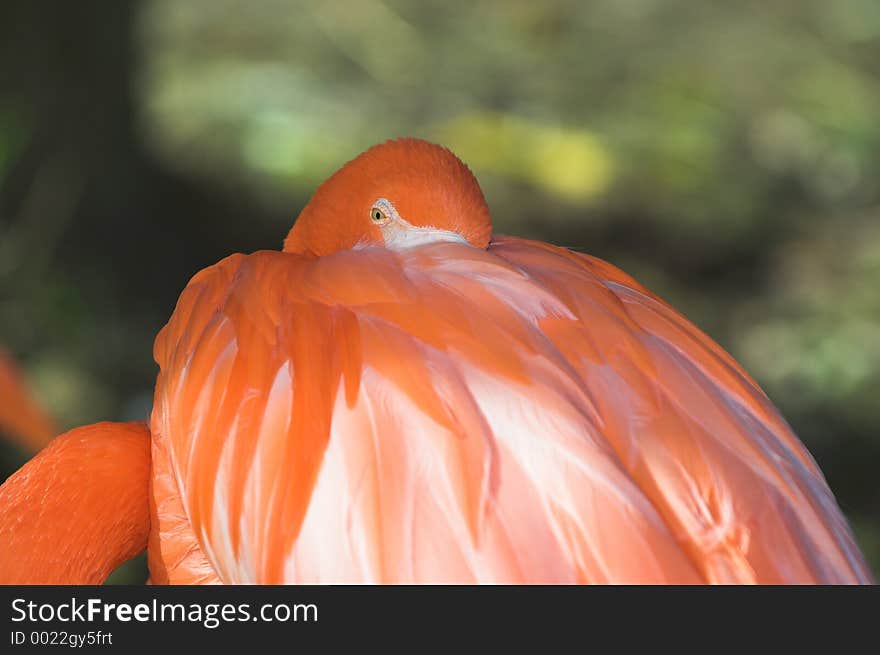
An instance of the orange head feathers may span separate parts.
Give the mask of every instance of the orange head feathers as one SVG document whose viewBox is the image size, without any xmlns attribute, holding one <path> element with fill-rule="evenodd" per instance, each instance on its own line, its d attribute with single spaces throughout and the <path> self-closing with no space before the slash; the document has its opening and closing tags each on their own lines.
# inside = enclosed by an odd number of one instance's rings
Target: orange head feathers
<svg viewBox="0 0 880 655">
<path fill-rule="evenodd" d="M 460 240 L 482 249 L 488 246 L 492 231 L 489 210 L 477 181 L 466 165 L 447 149 L 418 139 L 404 138 L 389 141 L 373 147 L 349 162 L 322 184 L 302 211 L 284 243 L 285 252 L 325 255 L 361 244 L 376 244 L 397 247 L 438 240 Z"/>
</svg>

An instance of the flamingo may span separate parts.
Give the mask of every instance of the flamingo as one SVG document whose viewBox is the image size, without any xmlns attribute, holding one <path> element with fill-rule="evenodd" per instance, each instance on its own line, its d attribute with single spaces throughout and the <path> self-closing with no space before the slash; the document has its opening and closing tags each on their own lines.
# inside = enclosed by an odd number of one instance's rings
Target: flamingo
<svg viewBox="0 0 880 655">
<path fill-rule="evenodd" d="M 0 582 L 95 583 L 146 546 L 152 583 L 870 583 L 871 573 L 817 464 L 758 385 L 725 351 L 669 305 L 621 270 L 597 258 L 537 241 L 494 235 L 486 202 L 474 175 L 451 151 L 419 139 L 397 139 L 377 145 L 353 159 L 318 187 L 284 241 L 283 250 L 232 255 L 193 276 L 153 346 L 159 371 L 150 423 L 105 423 L 79 428 L 60 436 L 0 487 Z"/>
<path fill-rule="evenodd" d="M 35 452 L 46 446 L 57 433 L 54 421 L 35 398 L 31 391 L 23 373 L 12 357 L 4 348 L 0 347 L 0 430 L 10 435 L 20 447 L 30 452 Z"/>
</svg>

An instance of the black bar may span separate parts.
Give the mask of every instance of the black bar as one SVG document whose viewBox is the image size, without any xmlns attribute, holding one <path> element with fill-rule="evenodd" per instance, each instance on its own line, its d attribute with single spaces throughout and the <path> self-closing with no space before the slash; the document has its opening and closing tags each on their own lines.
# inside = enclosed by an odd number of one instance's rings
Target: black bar
<svg viewBox="0 0 880 655">
<path fill-rule="evenodd" d="M 500 643 L 579 644 L 589 652 L 610 652 L 598 646 L 606 638 L 619 645 L 635 645 L 647 638 L 653 646 L 693 641 L 701 633 L 726 641 L 776 633 L 786 638 L 812 636 L 834 628 L 835 646 L 852 644 L 861 630 L 875 631 L 880 612 L 880 597 L 876 587 L 731 587 L 710 589 L 694 587 L 374 587 L 370 586 L 208 587 L 10 587 L 0 587 L 4 632 L 0 637 L 0 652 L 14 653 L 38 647 L 157 649 L 190 642 L 201 647 L 256 648 L 259 653 L 273 645 L 317 643 L 323 646 L 355 644 L 373 647 L 397 643 L 418 652 L 444 642 L 470 644 L 474 637 Z"/>
</svg>

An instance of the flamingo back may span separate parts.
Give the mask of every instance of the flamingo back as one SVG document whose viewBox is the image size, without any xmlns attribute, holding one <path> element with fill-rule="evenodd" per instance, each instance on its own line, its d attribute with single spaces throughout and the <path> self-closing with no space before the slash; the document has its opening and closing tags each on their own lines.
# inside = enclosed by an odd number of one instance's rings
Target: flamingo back
<svg viewBox="0 0 880 655">
<path fill-rule="evenodd" d="M 155 582 L 308 583 L 846 583 L 871 581 L 869 571 L 815 462 L 756 383 L 715 342 L 629 276 L 600 260 L 536 242 L 497 236 L 486 250 L 453 242 L 396 251 L 370 246 L 317 257 L 275 252 L 231 256 L 193 277 L 153 348 L 160 370 L 152 419 L 154 467 L 150 567 Z"/>
</svg>

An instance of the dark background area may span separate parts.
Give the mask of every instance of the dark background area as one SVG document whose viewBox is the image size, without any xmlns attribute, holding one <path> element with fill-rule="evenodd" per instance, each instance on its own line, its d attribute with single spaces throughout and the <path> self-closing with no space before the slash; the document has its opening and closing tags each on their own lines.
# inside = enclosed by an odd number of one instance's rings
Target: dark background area
<svg viewBox="0 0 880 655">
<path fill-rule="evenodd" d="M 156 372 L 151 344 L 191 275 L 231 253 L 277 247 L 318 182 L 369 145 L 397 135 L 421 136 L 451 146 L 474 170 L 487 194 L 497 232 L 538 238 L 594 254 L 622 267 L 676 306 L 733 354 L 762 385 L 816 457 L 874 568 L 880 569 L 880 63 L 880 4 L 872 0 L 709 3 L 651 0 L 456 3 L 365 0 L 353 3 L 152 0 L 66 3 L 6 0 L 0 6 L 0 342 L 20 360 L 37 393 L 65 428 L 100 420 L 140 419 L 148 415 Z M 0 474 L 5 478 L 29 456 L 6 444 L 0 451 Z M 117 572 L 116 581 L 143 581 L 142 561 Z"/>
</svg>

